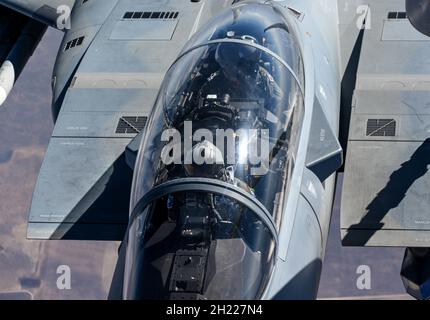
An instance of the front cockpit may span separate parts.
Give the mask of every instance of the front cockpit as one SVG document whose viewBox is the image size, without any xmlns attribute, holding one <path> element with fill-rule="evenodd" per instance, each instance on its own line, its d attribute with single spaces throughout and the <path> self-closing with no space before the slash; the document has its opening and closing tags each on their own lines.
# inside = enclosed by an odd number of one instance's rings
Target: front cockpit
<svg viewBox="0 0 430 320">
<path fill-rule="evenodd" d="M 276 258 L 277 236 L 293 170 L 303 114 L 303 65 L 297 40 L 286 18 L 276 5 L 253 2 L 245 2 L 223 12 L 191 39 L 166 75 L 149 121 L 136 164 L 131 203 L 132 212 L 128 241 L 127 259 L 130 276 L 124 295 L 130 298 L 157 299 L 253 299 L 261 297 L 267 285 Z"/>
<path fill-rule="evenodd" d="M 129 294 L 138 299 L 234 299 L 240 297 L 244 299 L 252 299 L 259 295 L 267 282 L 273 262 L 276 239 L 264 220 L 248 204 L 246 196 L 240 194 L 231 196 L 220 192 L 225 187 L 212 185 L 213 192 L 191 186 L 185 191 L 173 192 L 174 186 L 169 184 L 168 190 L 158 189 L 158 194 L 137 218 L 134 227 L 130 232 L 140 235 L 136 250 L 137 258 L 132 274 L 136 277 L 135 285 Z"/>
</svg>

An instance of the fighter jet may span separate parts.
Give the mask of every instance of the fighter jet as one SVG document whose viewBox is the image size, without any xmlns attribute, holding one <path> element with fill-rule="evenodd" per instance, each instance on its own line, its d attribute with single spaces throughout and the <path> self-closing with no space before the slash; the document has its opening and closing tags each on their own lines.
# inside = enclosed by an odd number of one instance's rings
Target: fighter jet
<svg viewBox="0 0 430 320">
<path fill-rule="evenodd" d="M 430 298 L 430 197 L 429 93 L 430 89 L 430 0 L 420 0 L 172 0 L 0 0 L 0 103 L 3 103 L 48 26 L 65 31 L 52 76 L 54 131 L 38 178 L 28 219 L 28 239 L 122 241 L 109 299 L 316 299 L 329 229 L 337 174 L 344 171 L 340 229 L 344 246 L 398 246 L 407 248 L 401 274 L 408 292 L 418 299 Z"/>
</svg>

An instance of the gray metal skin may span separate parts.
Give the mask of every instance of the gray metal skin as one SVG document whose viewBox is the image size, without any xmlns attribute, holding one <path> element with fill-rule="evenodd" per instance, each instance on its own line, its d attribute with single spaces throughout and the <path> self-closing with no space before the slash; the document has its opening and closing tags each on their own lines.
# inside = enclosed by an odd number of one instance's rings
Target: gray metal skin
<svg viewBox="0 0 430 320">
<path fill-rule="evenodd" d="M 114 130 L 123 116 L 148 117 L 165 73 L 186 42 L 208 19 L 232 4 L 231 0 L 203 0 L 195 2 L 188 0 L 108 0 L 98 1 L 76 2 L 71 17 L 71 29 L 66 31 L 58 56 L 53 75 L 53 113 L 56 124 L 35 190 L 29 216 L 28 237 L 34 239 L 75 239 L 85 233 L 99 240 L 118 240 L 127 226 L 127 221 L 116 211 L 99 213 L 94 217 L 83 217 L 106 190 L 119 173 L 121 182 L 127 184 L 130 175 L 121 164 L 125 149 L 137 134 L 134 130 L 119 134 Z M 335 173 L 342 163 L 342 150 L 338 140 L 340 104 L 340 82 L 359 32 L 356 25 L 358 0 L 343 1 L 330 0 L 316 1 L 289 0 L 276 2 L 284 12 L 296 30 L 304 61 L 305 79 L 305 111 L 295 167 L 279 233 L 278 257 L 269 284 L 262 299 L 316 299 L 329 228 L 335 184 Z M 126 11 L 178 11 L 181 17 L 164 26 L 149 20 L 144 27 L 155 28 L 152 34 L 140 26 L 131 26 L 135 22 L 122 19 Z M 0 1 L 1 3 L 32 11 L 35 1 Z M 115 192 L 128 191 L 127 187 L 114 188 L 110 201 L 115 200 Z M 80 44 L 70 48 L 69 42 L 82 37 Z M 123 274 L 119 276 L 126 281 L 123 291 L 127 292 L 127 269 Z M 74 230 L 80 225 L 83 231 Z M 126 250 L 125 242 L 121 251 Z"/>
<path fill-rule="evenodd" d="M 283 1 L 284 5 L 302 13 L 302 16 L 294 20 L 299 36 L 305 68 L 305 112 L 297 159 L 290 190 L 279 235 L 278 259 L 269 285 L 264 295 L 264 299 L 315 299 L 317 294 L 319 279 L 327 241 L 335 186 L 335 178 L 333 174 L 342 164 L 342 150 L 337 139 L 339 128 L 340 100 L 340 82 L 360 30 L 356 25 L 357 14 L 356 9 L 362 1 L 342 1 L 338 3 L 334 1 Z M 339 13 L 339 21 L 332 18 Z"/>
<path fill-rule="evenodd" d="M 355 246 L 382 246 L 429 247 L 430 239 L 429 231 L 430 219 L 428 214 L 430 178 L 428 171 L 430 153 L 429 136 L 430 120 L 429 116 L 430 64 L 422 59 L 430 54 L 430 38 L 416 30 L 407 18 L 391 18 L 387 16 L 388 12 L 405 12 L 405 2 L 401 0 L 393 1 L 377 1 L 372 7 L 372 27 L 364 33 L 360 63 L 358 67 L 356 89 L 354 95 L 341 205 L 341 232 L 344 245 Z M 380 119 L 389 120 L 385 125 L 381 122 L 377 124 Z"/>
<path fill-rule="evenodd" d="M 405 1 L 401 0 L 378 0 L 371 4 L 371 28 L 364 33 L 355 89 L 352 101 L 351 115 L 341 205 L 341 230 L 342 244 L 346 246 L 390 246 L 407 247 L 402 265 L 401 276 L 407 292 L 418 299 L 430 299 L 428 266 L 430 262 L 429 247 L 430 239 L 429 196 L 430 176 L 428 172 L 430 153 L 429 129 L 430 123 L 429 112 L 430 64 L 422 58 L 430 55 L 429 36 L 430 0 Z"/>
<path fill-rule="evenodd" d="M 19 12 L 34 19 L 44 23 L 50 26 L 56 27 L 59 16 L 57 9 L 61 6 L 66 6 L 72 9 L 76 0 L 42 0 L 38 1 L 32 0 L 4 0 L 0 2 L 3 5 Z"/>
</svg>

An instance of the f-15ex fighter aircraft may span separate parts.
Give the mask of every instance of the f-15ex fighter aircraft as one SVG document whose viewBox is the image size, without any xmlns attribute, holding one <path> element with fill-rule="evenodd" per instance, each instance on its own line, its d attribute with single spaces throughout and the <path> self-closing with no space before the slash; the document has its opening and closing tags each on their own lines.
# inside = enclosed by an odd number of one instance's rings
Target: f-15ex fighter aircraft
<svg viewBox="0 0 430 320">
<path fill-rule="evenodd" d="M 0 103 L 4 101 L 48 26 L 65 31 L 52 77 L 54 129 L 34 193 L 28 220 L 28 239 L 122 240 L 110 298 L 115 299 L 309 299 L 316 298 L 331 216 L 337 172 L 344 170 L 340 232 L 345 246 L 398 246 L 407 248 L 401 274 L 407 291 L 418 299 L 430 298 L 430 176 L 427 172 L 430 161 L 430 0 L 423 0 L 174 0 L 0 0 Z"/>
</svg>

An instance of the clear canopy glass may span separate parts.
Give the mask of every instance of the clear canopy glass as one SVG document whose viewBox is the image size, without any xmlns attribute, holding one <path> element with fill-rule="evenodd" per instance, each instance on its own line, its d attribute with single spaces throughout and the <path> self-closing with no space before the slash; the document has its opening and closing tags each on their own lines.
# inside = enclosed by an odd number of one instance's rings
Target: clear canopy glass
<svg viewBox="0 0 430 320">
<path fill-rule="evenodd" d="M 288 192 L 289 180 L 293 170 L 303 115 L 303 68 L 299 47 L 286 19 L 275 5 L 252 2 L 245 2 L 223 12 L 193 37 L 167 73 L 148 123 L 136 163 L 131 205 L 134 233 L 130 232 L 131 254 L 138 257 L 133 267 L 134 277 L 138 278 L 153 271 L 160 276 L 156 280 L 162 297 L 166 298 L 190 294 L 205 298 L 253 299 L 261 295 L 267 283 L 276 250 L 276 238 Z M 145 293 L 151 295 L 152 280 L 148 279 Z M 135 286 L 130 289 L 133 295 L 143 291 Z M 194 268 L 188 269 L 184 264 L 187 260 Z M 194 281 L 186 276 L 193 273 Z"/>
</svg>

